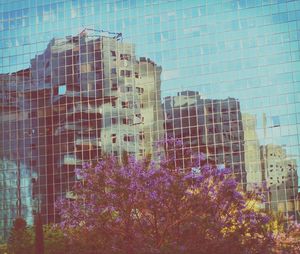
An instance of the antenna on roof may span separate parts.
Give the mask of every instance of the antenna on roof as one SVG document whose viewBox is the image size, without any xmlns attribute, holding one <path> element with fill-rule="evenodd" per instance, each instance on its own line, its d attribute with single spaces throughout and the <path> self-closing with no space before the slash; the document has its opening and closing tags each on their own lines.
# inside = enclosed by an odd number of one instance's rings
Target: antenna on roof
<svg viewBox="0 0 300 254">
<path fill-rule="evenodd" d="M 81 36 L 82 35 L 86 35 L 87 33 L 87 31 L 91 31 L 101 33 L 105 33 L 109 35 L 110 35 L 114 36 L 112 38 L 117 40 L 118 41 L 123 40 L 122 33 L 111 32 L 109 31 L 104 30 L 100 30 L 88 28 L 84 28 L 80 33 L 79 35 Z"/>
</svg>

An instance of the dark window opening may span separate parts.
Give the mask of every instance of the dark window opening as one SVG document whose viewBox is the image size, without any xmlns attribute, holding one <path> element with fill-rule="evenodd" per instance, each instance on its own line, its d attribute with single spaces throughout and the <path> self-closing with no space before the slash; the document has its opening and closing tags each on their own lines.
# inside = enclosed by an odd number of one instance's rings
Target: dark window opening
<svg viewBox="0 0 300 254">
<path fill-rule="evenodd" d="M 118 84 L 117 83 L 113 83 L 111 89 L 113 91 L 117 91 L 118 89 Z"/>
<path fill-rule="evenodd" d="M 140 140 L 144 140 L 145 139 L 145 135 L 143 131 L 139 133 L 139 138 Z"/>
<path fill-rule="evenodd" d="M 136 87 L 137 93 L 140 94 L 144 93 L 144 88 Z"/>
<path fill-rule="evenodd" d="M 127 70 L 121 70 L 120 72 L 120 76 L 125 77 L 123 76 L 127 77 L 131 77 L 131 71 Z"/>
<path fill-rule="evenodd" d="M 134 140 L 134 136 L 132 135 L 124 135 L 123 140 L 127 142 L 133 142 Z"/>
<path fill-rule="evenodd" d="M 126 124 L 129 125 L 133 123 L 132 119 L 128 118 L 123 118 L 122 122 L 124 123 L 122 124 Z"/>
<path fill-rule="evenodd" d="M 113 134 L 111 135 L 112 143 L 116 143 L 116 134 Z"/>
<path fill-rule="evenodd" d="M 129 102 L 128 101 L 126 102 L 122 102 L 122 108 L 129 108 Z"/>
<path fill-rule="evenodd" d="M 112 118 L 111 121 L 112 124 L 117 124 L 117 119 L 116 118 Z"/>
<path fill-rule="evenodd" d="M 111 70 L 111 74 L 117 74 L 116 69 L 117 68 L 112 68 Z"/>
<path fill-rule="evenodd" d="M 128 54 L 120 54 L 120 59 L 122 60 L 126 60 L 130 61 L 131 60 L 131 56 Z"/>
</svg>

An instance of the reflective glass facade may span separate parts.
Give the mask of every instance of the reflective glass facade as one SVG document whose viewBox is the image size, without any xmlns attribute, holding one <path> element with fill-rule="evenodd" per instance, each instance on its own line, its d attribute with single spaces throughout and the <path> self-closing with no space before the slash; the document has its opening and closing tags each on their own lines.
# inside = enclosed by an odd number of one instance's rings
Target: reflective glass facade
<svg viewBox="0 0 300 254">
<path fill-rule="evenodd" d="M 10 1 L 0 0 L 0 175 L 0 236 L 6 237 L 13 220 L 17 215 L 23 216 L 30 224 L 36 211 L 41 211 L 45 223 L 59 221 L 54 204 L 56 199 L 71 194 L 70 190 L 76 178 L 74 169 L 86 161 L 95 161 L 108 152 L 120 158 L 125 152 L 140 158 L 151 155 L 157 150 L 156 143 L 165 137 L 179 138 L 194 151 L 205 153 L 209 161 L 221 166 L 230 166 L 244 191 L 250 191 L 264 182 L 268 188 L 265 207 L 299 219 L 298 184 L 300 152 L 300 1 L 284 0 L 72 0 L 26 0 Z M 175 150 L 178 165 L 184 166 L 185 155 Z"/>
</svg>

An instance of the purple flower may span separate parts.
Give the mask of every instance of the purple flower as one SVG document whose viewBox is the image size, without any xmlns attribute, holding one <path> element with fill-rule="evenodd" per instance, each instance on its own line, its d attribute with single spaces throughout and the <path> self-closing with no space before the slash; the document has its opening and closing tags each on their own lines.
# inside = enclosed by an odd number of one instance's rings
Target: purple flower
<svg viewBox="0 0 300 254">
<path fill-rule="evenodd" d="M 219 169 L 207 164 L 203 166 L 190 164 L 190 170 L 179 168 L 170 158 L 157 162 L 152 160 L 149 164 L 146 160 L 138 161 L 133 157 L 129 156 L 125 164 L 121 164 L 114 158 L 108 158 L 99 162 L 95 167 L 88 165 L 81 169 L 76 169 L 75 173 L 83 177 L 76 184 L 73 190 L 77 198 L 71 201 L 65 199 L 59 200 L 57 204 L 62 220 L 61 226 L 70 238 L 75 237 L 67 230 L 74 227 L 76 232 L 98 237 L 104 239 L 109 249 L 127 247 L 127 235 L 132 244 L 131 248 L 138 253 L 142 250 L 149 254 L 149 245 L 156 250 L 150 253 L 161 253 L 162 248 L 174 248 L 174 252 L 196 253 L 192 248 L 193 244 L 199 248 L 197 241 L 206 247 L 213 242 L 215 247 L 227 243 L 235 234 L 239 235 L 234 243 L 244 246 L 251 240 L 251 247 L 262 247 L 263 239 L 267 238 L 269 231 L 262 227 L 271 219 L 260 211 L 256 211 L 246 206 L 247 196 L 238 190 L 238 184 L 230 174 L 230 168 Z M 178 152 L 176 148 L 185 156 L 192 153 L 185 149 L 182 141 L 173 139 L 163 144 Z M 207 158 L 204 154 L 188 157 L 191 161 L 197 158 L 201 161 Z M 254 238 L 249 240 L 243 236 L 250 237 L 255 234 L 262 235 L 261 239 Z M 199 240 L 203 234 L 207 238 Z M 224 231 L 224 227 L 228 227 L 228 232 Z M 196 239 L 190 242 L 185 239 Z M 126 253 L 127 249 L 119 251 Z"/>
<path fill-rule="evenodd" d="M 268 216 L 262 216 L 261 221 L 262 219 L 262 223 L 266 224 L 269 223 L 270 219 L 270 217 Z"/>
</svg>

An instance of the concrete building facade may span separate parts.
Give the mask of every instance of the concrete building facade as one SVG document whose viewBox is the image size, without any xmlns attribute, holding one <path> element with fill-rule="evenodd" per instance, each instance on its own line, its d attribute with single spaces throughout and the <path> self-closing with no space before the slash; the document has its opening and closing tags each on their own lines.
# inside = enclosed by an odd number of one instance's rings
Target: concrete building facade
<svg viewBox="0 0 300 254">
<path fill-rule="evenodd" d="M 1 218 L 1 222 L 9 229 L 13 219 L 18 214 L 24 216 L 28 213 L 29 217 L 37 211 L 41 212 L 45 223 L 60 221 L 55 208 L 56 199 L 63 197 L 72 189 L 76 176 L 74 172 L 75 168 L 81 166 L 83 162 L 95 162 L 101 159 L 102 154 L 111 154 L 121 159 L 122 154 L 126 153 L 139 158 L 149 155 L 154 156 L 154 146 L 158 140 L 163 138 L 163 121 L 160 100 L 160 78 L 161 68 L 149 59 L 143 57 L 138 59 L 135 55 L 134 45 L 122 42 L 119 37 L 101 36 L 84 31 L 77 36 L 71 36 L 61 39 L 52 39 L 44 52 L 31 60 L 30 68 L 16 73 L 1 76 L 1 94 L 2 98 L 1 111 L 1 159 L 5 165 L 12 165 L 11 170 L 19 176 L 13 177 L 8 174 L 9 170 L 5 166 L 1 176 L 1 182 L 8 186 L 9 181 L 8 176 L 15 180 L 13 191 L 19 195 L 15 199 L 1 192 L 5 213 L 9 218 Z M 11 206 L 16 200 L 22 202 L 20 210 L 16 205 L 12 211 Z M 26 184 L 20 184 L 26 180 L 30 181 Z M 20 188 L 23 195 L 17 193 Z M 24 202 L 25 196 L 28 202 Z"/>
<path fill-rule="evenodd" d="M 244 134 L 244 141 L 245 163 L 245 168 L 247 175 L 247 190 L 250 191 L 257 190 L 262 187 L 262 184 L 265 179 L 261 166 L 260 150 L 260 146 L 258 136 L 256 131 L 257 127 L 255 115 L 243 113 L 242 118 Z"/>
<path fill-rule="evenodd" d="M 198 92 L 190 91 L 184 91 L 175 96 L 165 98 L 163 106 L 165 115 L 165 130 L 167 137 L 177 138 L 182 140 L 184 145 L 197 153 L 205 153 L 210 162 L 222 167 L 230 167 L 233 171 L 237 180 L 241 183 L 244 189 L 246 188 L 246 176 L 244 150 L 244 133 L 240 108 L 239 101 L 233 98 L 229 98 L 221 100 L 217 99 L 204 99 Z M 177 164 L 184 167 L 184 155 L 176 157 Z"/>
<path fill-rule="evenodd" d="M 265 176 L 267 191 L 267 200 L 266 207 L 274 211 L 282 213 L 288 216 L 292 216 L 299 219 L 299 215 L 297 211 L 298 187 L 298 175 L 296 169 L 297 167 L 295 159 L 289 158 L 285 150 L 282 146 L 271 144 L 260 147 L 261 153 L 262 170 L 265 172 Z"/>
</svg>

